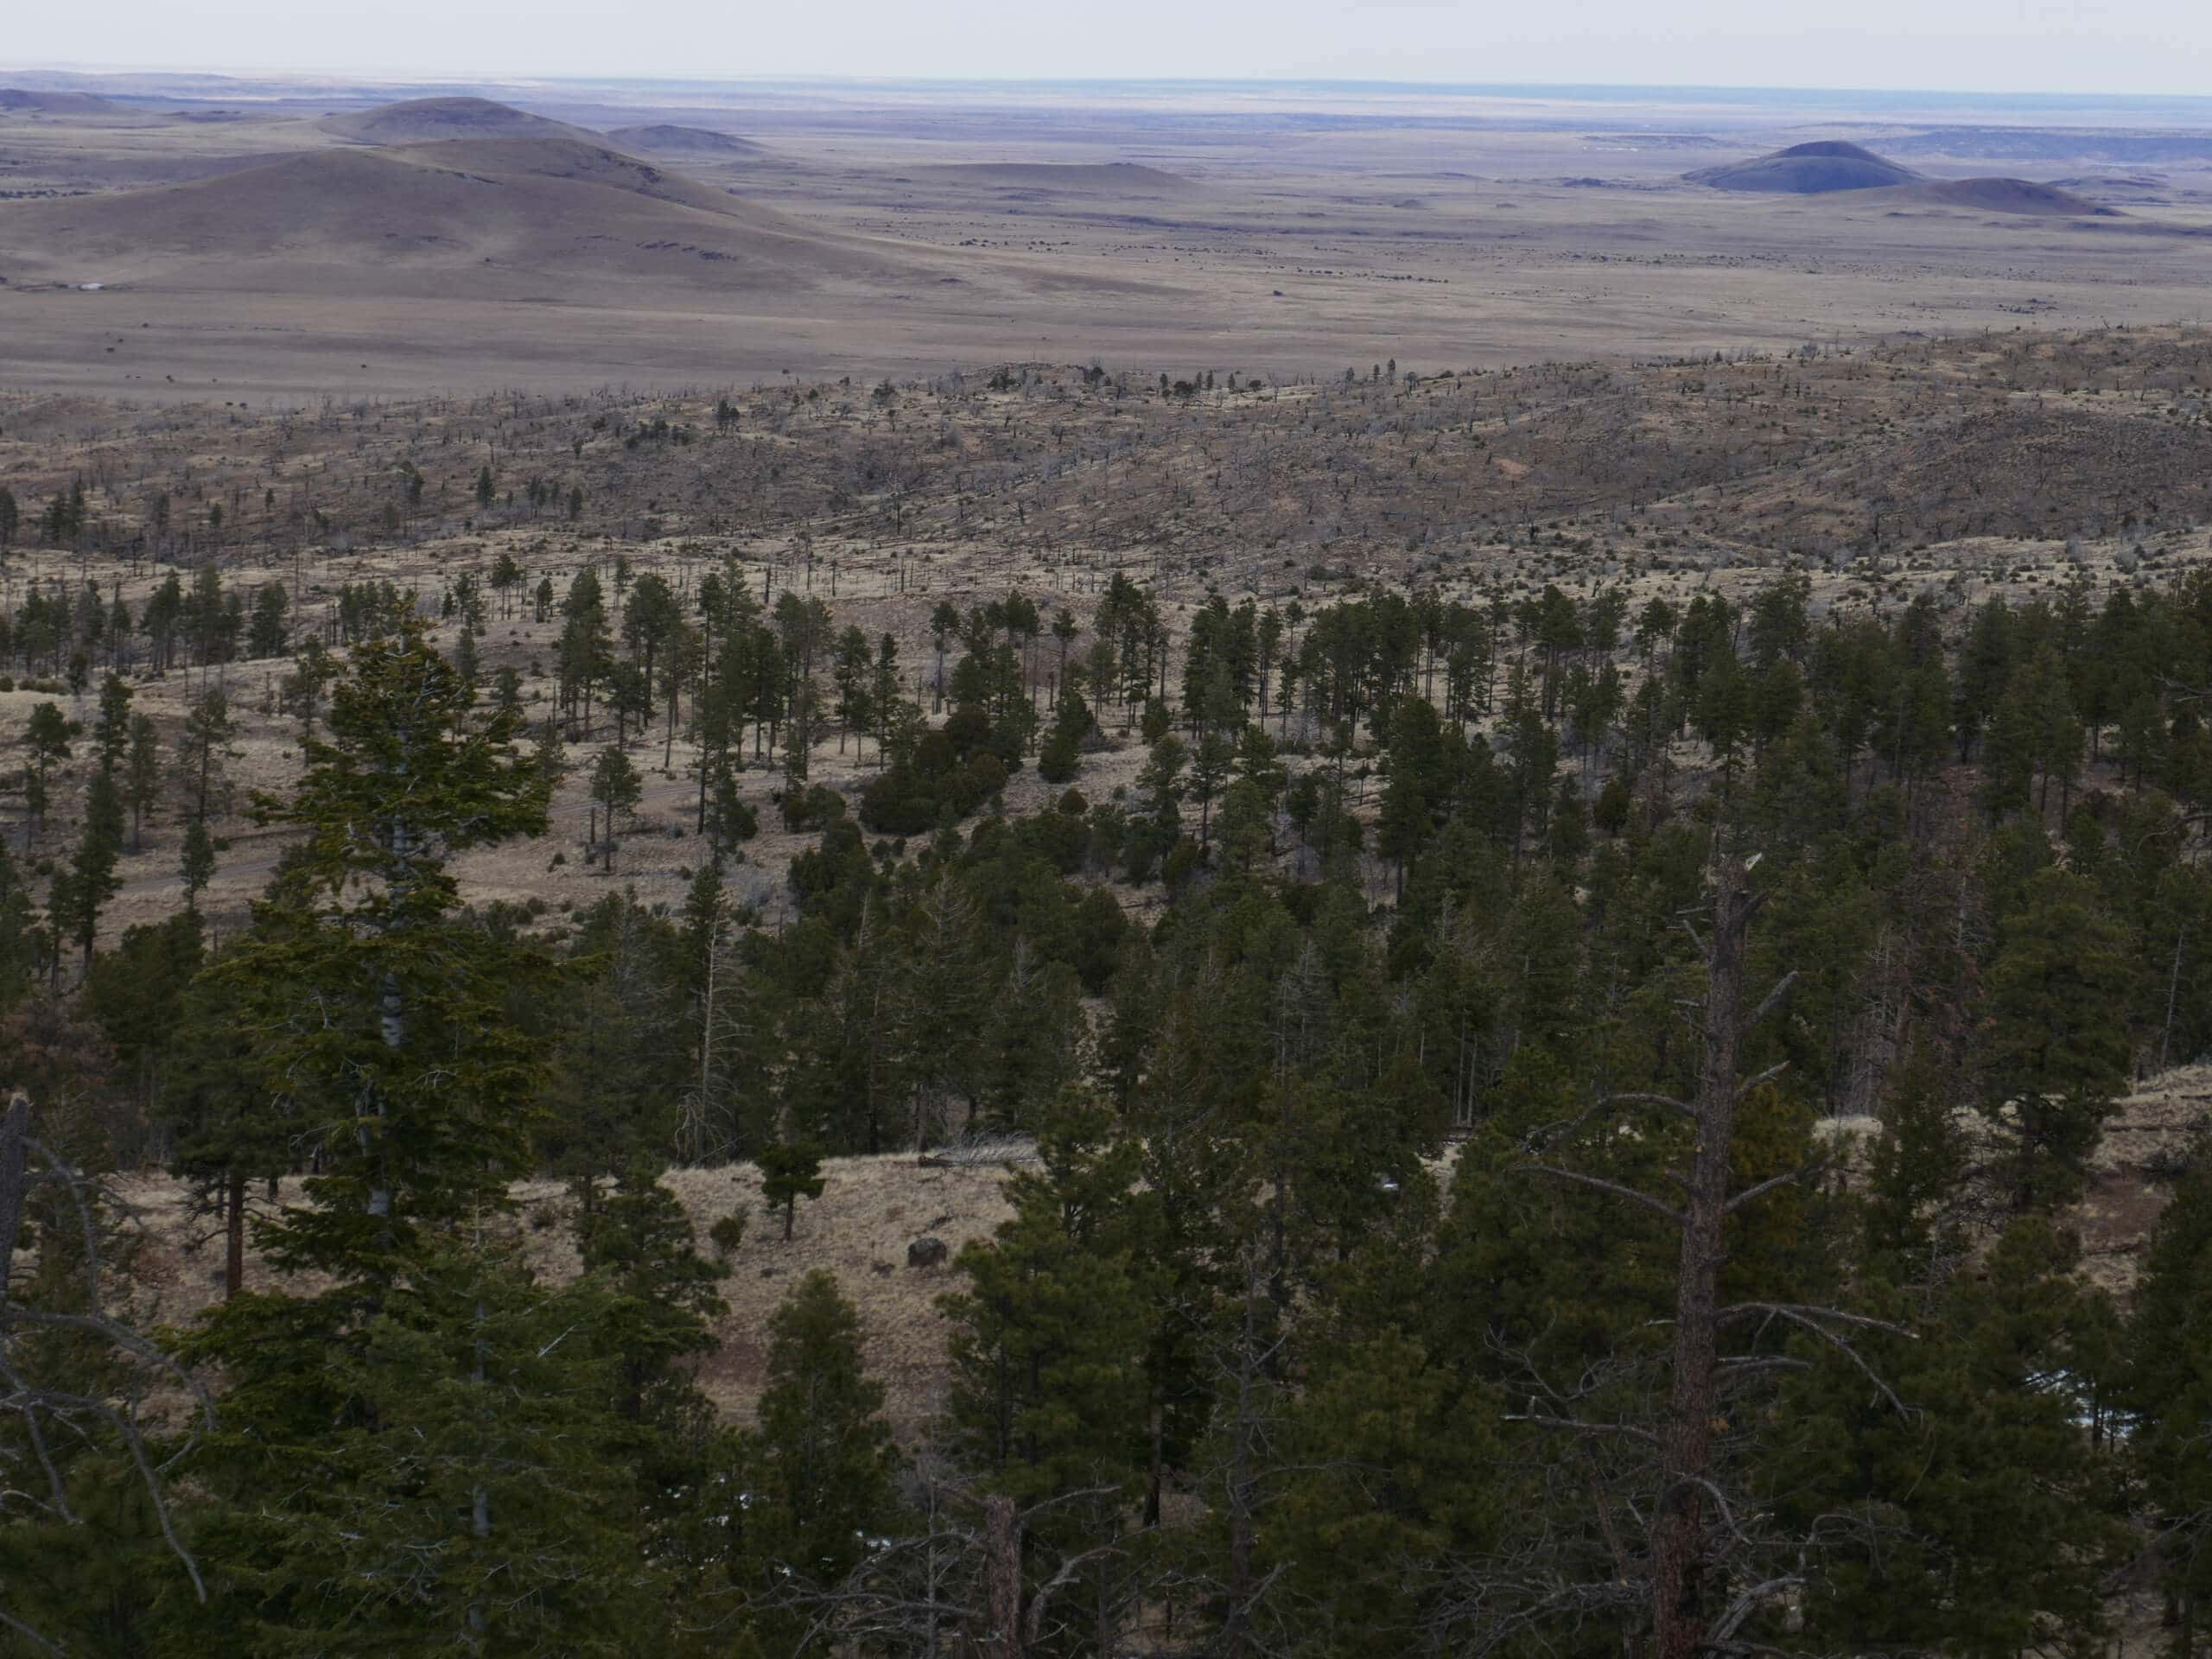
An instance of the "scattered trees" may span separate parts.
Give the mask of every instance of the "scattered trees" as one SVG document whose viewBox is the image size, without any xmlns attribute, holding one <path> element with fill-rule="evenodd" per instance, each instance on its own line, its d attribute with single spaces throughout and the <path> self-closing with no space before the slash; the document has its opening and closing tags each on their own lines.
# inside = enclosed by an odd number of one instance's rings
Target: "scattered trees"
<svg viewBox="0 0 2212 1659">
<path fill-rule="evenodd" d="M 818 1148 L 803 1142 L 785 1141 L 763 1147 L 757 1157 L 762 1173 L 763 1197 L 771 1207 L 783 1210 L 783 1237 L 787 1243 L 792 1238 L 797 1205 L 800 1198 L 818 1199 L 825 1187 L 820 1171 L 823 1155 Z"/>
<path fill-rule="evenodd" d="M 135 619 L 74 579 L 26 584 L 0 653 L 91 695 L 85 734 L 37 703 L 23 740 L 26 816 L 78 838 L 26 878 L 0 849 L 0 1039 L 54 1128 L 17 1141 L 54 1203 L 0 1230 L 0 1345 L 29 1382 L 0 1416 L 0 1456 L 41 1477 L 2 1515 L 10 1617 L 79 1648 L 163 1651 L 223 1630 L 257 1649 L 1105 1654 L 1142 1637 L 1241 1659 L 1280 1655 L 2065 1648 L 2098 1640 L 2103 1587 L 2139 1552 L 2188 1633 L 2205 1587 L 2197 1172 L 2176 1160 L 2175 1198 L 2124 1310 L 2081 1273 L 2067 1211 L 2131 1078 L 2212 1042 L 2201 944 L 2211 682 L 2203 578 L 2087 587 L 1948 613 L 1938 594 L 1875 612 L 1793 575 L 1679 601 L 1638 591 L 1649 555 L 1624 518 L 1615 575 L 1399 590 L 1311 574 L 1271 605 L 1053 566 L 1053 598 L 931 596 L 880 632 L 817 596 L 836 562 L 702 568 L 608 549 L 569 567 L 565 599 L 534 547 L 449 582 L 449 659 L 410 595 L 347 583 L 321 619 L 294 613 L 292 588 L 226 586 L 212 563 L 154 587 Z M 842 1154 L 1018 1136 L 1012 1219 L 959 1253 L 944 1309 L 949 1411 L 895 1450 L 852 1305 L 832 1279 L 800 1278 L 772 1325 L 755 1427 L 716 1427 L 692 1364 L 713 1348 L 740 1228 L 702 1254 L 669 1160 L 756 1162 L 785 1241 Z M 97 1294 L 104 1160 L 165 1160 L 222 1240 L 223 1306 L 186 1333 L 194 1373 L 219 1379 L 213 1431 L 142 1465 L 126 1429 L 161 1351 L 70 1322 Z M 454 871 L 461 852 L 542 834 L 569 741 L 613 842 L 643 794 L 629 745 L 696 764 L 691 884 L 587 906 L 467 906 Z M 305 776 L 296 793 L 255 798 L 287 842 L 243 927 L 202 909 L 237 726 L 223 670 L 303 638 L 290 668 L 230 673 L 299 724 Z M 518 493 L 594 526 L 628 512 L 620 475 L 590 470 L 678 426 L 581 422 Z M 1313 389 L 1442 446 L 1516 404 L 1502 376 Z M 137 845 L 165 780 L 181 805 L 182 915 L 104 941 L 122 844 Z M 377 486 L 402 524 L 465 509 L 489 428 L 437 461 L 421 447 Z M 551 1176 L 563 1195 L 531 1205 L 531 1232 L 570 1227 L 579 1272 L 541 1279 L 507 1240 L 515 1178 Z M 779 771 L 785 823 L 809 843 L 783 880 L 723 868 Z M 199 691 L 165 776 L 117 651 Z M 46 510 L 96 543 L 118 505 L 97 473 Z M 699 439 L 766 499 L 752 414 Z M 158 535 L 207 548 L 219 503 L 183 488 Z M 957 393 L 887 387 L 868 409 L 902 423 Z M 898 632 L 927 613 L 936 662 L 902 670 Z M 219 504 L 232 540 L 257 533 L 256 493 Z M 1067 396 L 1149 397 L 1101 372 Z"/>
</svg>

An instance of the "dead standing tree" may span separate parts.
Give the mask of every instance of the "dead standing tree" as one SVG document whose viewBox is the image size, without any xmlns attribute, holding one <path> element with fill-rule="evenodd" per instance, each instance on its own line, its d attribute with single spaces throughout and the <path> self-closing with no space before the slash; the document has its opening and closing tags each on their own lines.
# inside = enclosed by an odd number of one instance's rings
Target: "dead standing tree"
<svg viewBox="0 0 2212 1659">
<path fill-rule="evenodd" d="M 1126 1539 L 1075 1551 L 1046 1579 L 1033 1586 L 1025 1580 L 1024 1537 L 1056 1509 L 1109 1496 L 1115 1488 L 1094 1488 L 1058 1494 L 1023 1508 L 1008 1495 L 981 1491 L 969 1477 L 925 1451 L 908 1476 L 909 1528 L 895 1536 L 874 1541 L 868 1554 L 842 1583 L 817 1586 L 792 1581 L 773 1595 L 770 1603 L 804 1613 L 806 1624 L 793 1652 L 799 1656 L 880 1650 L 915 1656 L 915 1659 L 1027 1659 L 1041 1651 L 1054 1651 L 1076 1631 L 1096 1634 L 1096 1609 L 1084 1606 L 1080 1592 L 1088 1570 L 1128 1552 Z M 1111 1637 L 1099 1637 L 1099 1652 L 1113 1649 Z"/>
<path fill-rule="evenodd" d="M 114 1350 L 143 1382 L 156 1380 L 193 1402 L 200 1427 L 213 1427 L 213 1404 L 200 1383 L 159 1348 L 105 1310 L 100 1192 L 88 1177 L 31 1135 L 31 1103 L 17 1090 L 0 1113 L 0 1423 L 10 1423 L 16 1433 L 0 1439 L 0 1478 L 44 1519 L 69 1526 L 82 1524 L 72 1504 L 64 1465 L 79 1444 L 105 1438 L 120 1444 L 144 1488 L 163 1537 L 203 1602 L 207 1592 L 197 1563 L 174 1529 L 165 1496 L 165 1471 L 190 1448 L 192 1436 L 158 1463 L 140 1427 L 136 1385 L 119 1388 L 112 1375 L 91 1378 L 49 1374 L 39 1351 L 54 1348 L 39 1338 L 61 1333 L 88 1335 Z M 16 1251 L 27 1216 L 38 1224 L 41 1253 L 67 1251 L 73 1255 L 72 1289 L 59 1300 L 31 1303 L 15 1295 Z M 14 1631 L 35 1650 L 58 1654 L 63 1650 L 0 1606 L 0 1626 Z"/>
<path fill-rule="evenodd" d="M 1732 1192 L 1732 1163 L 1738 1114 L 1745 1098 L 1781 1075 L 1780 1064 L 1746 1078 L 1738 1074 L 1738 1055 L 1750 1032 L 1788 995 L 1794 969 L 1747 1008 L 1743 982 L 1746 938 L 1762 899 L 1747 884 L 1758 859 L 1723 855 L 1708 934 L 1686 923 L 1707 969 L 1697 1090 L 1691 1099 L 1643 1091 L 1613 1096 L 1605 1103 L 1658 1107 L 1686 1121 L 1691 1132 L 1686 1166 L 1671 1172 L 1679 1199 L 1554 1163 L 1532 1162 L 1532 1172 L 1602 1192 L 1664 1217 L 1679 1236 L 1667 1397 L 1656 1425 L 1634 1431 L 1634 1440 L 1656 1457 L 1646 1475 L 1654 1491 L 1643 1515 L 1643 1593 L 1649 1637 L 1637 1650 L 1652 1659 L 1688 1659 L 1729 1643 L 1761 1607 L 1802 1584 L 1795 1569 L 1761 1570 L 1756 1517 L 1744 1503 L 1732 1503 L 1716 1448 L 1716 1430 L 1749 1380 L 1807 1363 L 1770 1349 L 1723 1351 L 1728 1332 L 1800 1331 L 1840 1349 L 1893 1403 L 1896 1398 L 1852 1349 L 1853 1334 L 1875 1329 L 1905 1334 L 1893 1325 L 1831 1307 L 1768 1301 L 1722 1304 L 1719 1293 L 1729 1217 L 1765 1195 L 1816 1175 L 1817 1166 L 1794 1168 Z M 1529 1419 L 1569 1433 L 1621 1439 L 1624 1424 L 1577 1421 L 1571 1415 Z"/>
</svg>

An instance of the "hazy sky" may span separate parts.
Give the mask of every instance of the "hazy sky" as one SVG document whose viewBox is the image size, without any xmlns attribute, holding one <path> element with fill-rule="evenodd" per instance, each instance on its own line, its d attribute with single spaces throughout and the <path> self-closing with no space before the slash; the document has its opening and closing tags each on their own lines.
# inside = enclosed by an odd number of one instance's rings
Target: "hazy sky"
<svg viewBox="0 0 2212 1659">
<path fill-rule="evenodd" d="M 1319 78 L 2171 93 L 2212 92 L 2212 0 L 100 0 L 97 5 L 18 0 L 9 7 L 0 59 L 20 66 L 313 69 L 365 76 L 625 76 L 715 79 L 763 75 L 926 78 Z"/>
</svg>

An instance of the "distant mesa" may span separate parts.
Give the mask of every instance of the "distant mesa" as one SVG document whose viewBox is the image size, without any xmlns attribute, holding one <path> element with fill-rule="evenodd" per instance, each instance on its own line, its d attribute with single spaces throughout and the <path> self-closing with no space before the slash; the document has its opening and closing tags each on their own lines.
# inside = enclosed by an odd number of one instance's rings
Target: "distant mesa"
<svg viewBox="0 0 2212 1659">
<path fill-rule="evenodd" d="M 125 113 L 125 107 L 97 94 L 72 92 L 48 92 L 0 86 L 0 112 L 13 113 L 81 115 Z"/>
<path fill-rule="evenodd" d="M 620 148 L 634 152 L 728 158 L 754 158 L 772 154 L 767 148 L 753 141 L 727 133 L 693 126 L 664 124 L 624 127 L 609 131 L 606 137 Z"/>
<path fill-rule="evenodd" d="M 2075 168 L 2084 162 L 2128 168 L 2196 164 L 2212 159 L 2212 131 L 2183 129 L 2160 130 L 2008 127 L 1993 128 L 1944 128 L 1897 137 L 1891 142 L 1901 153 L 2022 163 L 2052 162 Z"/>
<path fill-rule="evenodd" d="M 1749 161 L 1695 170 L 1683 175 L 1687 181 L 1719 189 L 1805 195 L 1888 188 L 1917 181 L 1922 175 L 1857 145 L 1842 141 L 1822 141 L 1796 145 Z"/>
<path fill-rule="evenodd" d="M 1187 194 L 1202 188 L 1196 181 L 1159 168 L 1130 162 L 1089 163 L 993 162 L 939 165 L 913 169 L 913 175 L 948 181 L 962 181 L 1026 190 L 1139 196 Z"/>
<path fill-rule="evenodd" d="M 389 148 L 466 140 L 520 138 L 563 139 L 594 143 L 603 143 L 601 135 L 488 99 L 474 97 L 440 97 L 404 101 L 363 111 L 330 115 L 316 124 L 323 132 L 361 144 Z"/>
<path fill-rule="evenodd" d="M 2139 194 L 2165 191 L 2171 188 L 2171 180 L 2162 175 L 2145 174 L 2141 175 L 2100 175 L 2056 179 L 2049 181 L 2053 188 L 2077 192 L 2094 191 L 2116 194 Z"/>
</svg>

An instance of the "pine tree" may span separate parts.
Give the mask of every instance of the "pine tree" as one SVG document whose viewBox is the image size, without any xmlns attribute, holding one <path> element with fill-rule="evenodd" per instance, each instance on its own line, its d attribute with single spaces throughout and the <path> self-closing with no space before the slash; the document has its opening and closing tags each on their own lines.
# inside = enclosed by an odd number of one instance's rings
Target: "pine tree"
<svg viewBox="0 0 2212 1659">
<path fill-rule="evenodd" d="M 103 677 L 99 697 L 99 711 L 93 730 L 93 744 L 103 772 L 115 774 L 124 760 L 130 742 L 132 718 L 130 711 L 134 694 L 119 675 L 111 672 Z"/>
<path fill-rule="evenodd" d="M 41 955 L 41 936 L 43 930 L 39 926 L 29 893 L 12 855 L 0 840 L 0 1014 L 13 1010 L 29 991 L 32 975 Z"/>
<path fill-rule="evenodd" d="M 87 789 L 82 837 L 69 866 L 67 920 L 71 936 L 79 946 L 88 971 L 100 912 L 120 891 L 122 883 L 116 867 L 123 846 L 124 813 L 119 792 L 111 773 L 104 770 L 95 773 Z"/>
<path fill-rule="evenodd" d="M 26 766 L 24 785 L 26 805 L 35 836 L 43 831 L 48 799 L 48 781 L 54 765 L 69 757 L 73 730 L 56 704 L 47 701 L 35 706 L 26 725 L 24 741 L 29 757 Z"/>
<path fill-rule="evenodd" d="M 1141 1230 L 1130 1200 L 1137 1168 L 1133 1148 L 1103 1139 L 1103 1116 L 1087 1109 L 1059 1121 L 1040 1147 L 1045 1167 L 1008 1183 L 1016 1213 L 988 1241 L 971 1242 L 955 1260 L 969 1287 L 939 1300 L 951 1325 L 950 1429 L 952 1446 L 989 1491 L 1008 1497 L 1034 1516 L 1022 1534 L 1031 1586 L 1048 1585 L 1065 1558 L 1111 1540 L 1141 1475 L 1147 1387 L 1141 1362 L 1152 1324 L 1147 1306 L 1148 1270 L 1135 1254 Z M 1109 1652 L 1115 1618 L 1130 1590 L 1104 1580 L 1092 1586 L 1092 1640 Z M 1033 1603 L 1028 1612 L 1043 1629 L 1056 1630 L 1081 1617 L 1068 1605 L 1040 1610 Z"/>
<path fill-rule="evenodd" d="M 799 1588 L 836 1589 L 864 1558 L 871 1537 L 892 1528 L 899 1509 L 894 1478 L 902 1461 L 881 1414 L 886 1391 L 864 1369 L 857 1311 L 840 1293 L 834 1275 L 817 1268 L 798 1281 L 771 1318 L 765 1379 L 754 1431 L 746 1437 L 741 1454 L 748 1486 L 758 1500 L 746 1516 L 746 1552 L 762 1563 L 765 1579 Z"/>
<path fill-rule="evenodd" d="M 2137 973 L 2124 933 L 2101 912 L 2094 888 L 2079 876 L 2048 868 L 2031 878 L 2018 906 L 2001 922 L 1999 947 L 1990 971 L 1991 1029 L 1984 1113 L 2011 1144 L 2009 1180 L 2016 1207 L 2062 1203 L 2081 1189 L 2084 1165 L 2127 1077 L 2130 1052 L 2126 1020 Z"/>
<path fill-rule="evenodd" d="M 217 687 L 206 692 L 188 711 L 179 741 L 175 766 L 181 792 L 194 821 L 205 821 L 211 809 L 219 804 L 226 791 L 224 759 L 232 753 L 228 747 L 237 730 L 224 692 Z"/>
<path fill-rule="evenodd" d="M 598 1181 L 620 1177 L 642 1160 L 656 1166 L 669 1155 L 676 1135 L 680 1091 L 687 1074 L 680 1041 L 682 1011 L 675 993 L 677 969 L 670 927 L 626 893 L 612 895 L 584 914 L 572 945 L 571 986 L 550 1014 L 550 1065 L 536 1141 L 537 1167 L 570 1182 L 587 1211 L 596 1201 Z"/>
<path fill-rule="evenodd" d="M 628 815 L 642 799 L 642 781 L 633 764 L 618 743 L 601 748 L 591 774 L 591 798 L 604 812 L 604 868 L 611 874 L 618 837 L 617 814 Z"/>
<path fill-rule="evenodd" d="M 2158 1222 L 2136 1291 L 2127 1344 L 2126 1395 L 2135 1429 L 2130 1440 L 2131 1461 L 2158 1519 L 2152 1550 L 2173 1612 L 2177 1656 L 2189 1659 L 2196 1649 L 2200 1614 L 2212 1605 L 2212 1166 L 2200 1152 Z"/>
<path fill-rule="evenodd" d="M 209 1520 L 224 1565 L 221 1609 L 254 1651 L 366 1656 L 442 1651 L 627 1656 L 653 1643 L 671 1617 L 653 1564 L 639 1560 L 630 1428 L 615 1411 L 607 1296 L 594 1277 L 557 1289 L 539 1285 L 507 1254 L 469 1240 L 417 1249 L 343 1344 L 327 1339 L 333 1297 L 245 1296 L 229 1302 L 193 1354 L 223 1363 L 228 1381 L 222 1426 L 205 1459 L 224 1499 Z"/>
<path fill-rule="evenodd" d="M 716 1346 L 710 1322 L 728 1310 L 715 1287 L 728 1268 L 697 1254 L 690 1222 L 679 1202 L 644 1163 L 635 1163 L 622 1174 L 609 1198 L 579 1213 L 579 1248 L 584 1268 L 603 1276 L 613 1298 L 599 1332 L 619 1370 L 618 1408 L 625 1417 L 673 1434 L 694 1430 L 708 1408 L 683 1363 Z"/>
<path fill-rule="evenodd" d="M 787 1242 L 792 1238 L 798 1200 L 819 1198 L 825 1186 L 820 1170 L 822 1156 L 818 1148 L 802 1142 L 786 1141 L 761 1148 L 757 1160 L 761 1171 L 763 1198 L 772 1208 L 781 1208 L 784 1216 L 783 1237 Z"/>
<path fill-rule="evenodd" d="M 1770 1482 L 1785 1518 L 1821 1539 L 1803 1635 L 1821 1649 L 1866 1653 L 1905 1645 L 1990 1659 L 2089 1643 L 2104 1627 L 2101 1581 L 2123 1541 L 2109 1509 L 2109 1480 L 2080 1423 L 2101 1369 L 2097 1296 L 2075 1281 L 2076 1243 L 2037 1217 L 2024 1217 L 2008 1226 L 1977 1270 L 1950 1281 L 1910 1340 L 1874 1332 L 1857 1356 L 1807 1351 L 1811 1368 L 1788 1386 L 1777 1412 Z"/>
<path fill-rule="evenodd" d="M 556 649 L 561 707 L 573 713 L 581 703 L 585 736 L 589 734 L 592 689 L 607 676 L 613 662 L 612 644 L 602 592 L 595 573 L 588 566 L 576 574 L 560 605 L 564 622 Z"/>
<path fill-rule="evenodd" d="M 256 936 L 222 967 L 238 986 L 257 1040 L 257 1072 L 303 1115 L 298 1131 L 319 1148 L 320 1173 L 308 1182 L 314 1206 L 289 1211 L 270 1230 L 273 1252 L 282 1262 L 378 1281 L 399 1264 L 394 1251 L 420 1230 L 504 1200 L 504 1184 L 524 1155 L 524 1114 L 535 1090 L 538 1053 L 499 1012 L 511 987 L 533 972 L 534 959 L 502 938 L 460 923 L 449 858 L 469 848 L 543 830 L 548 787 L 537 769 L 514 752 L 515 715 L 471 716 L 467 689 L 413 624 L 357 646 L 349 676 L 334 690 L 325 740 L 307 744 L 308 766 L 291 800 L 258 799 L 257 817 L 304 832 L 296 856 L 257 910 Z"/>
<path fill-rule="evenodd" d="M 162 1110 L 162 1095 L 179 1033 L 186 988 L 200 968 L 204 949 L 203 929 L 196 918 L 176 914 L 160 924 L 127 928 L 117 945 L 95 956 L 84 985 L 83 1005 L 114 1048 L 118 1061 L 132 1074 L 143 1109 L 150 1120 Z"/>
<path fill-rule="evenodd" d="M 249 656 L 263 658 L 283 655 L 287 643 L 287 616 L 290 596 L 282 582 L 269 582 L 258 589 L 247 638 Z"/>
<path fill-rule="evenodd" d="M 1483 1389 L 1469 1395 L 1450 1370 L 1433 1363 L 1417 1338 L 1394 1331 L 1324 1346 L 1287 1420 L 1276 1457 L 1288 1471 L 1278 1477 L 1279 1492 L 1262 1512 L 1259 1564 L 1285 1574 L 1275 1617 L 1295 1630 L 1294 1651 L 1345 1659 L 1370 1655 L 1382 1659 L 1421 1649 L 1445 1610 L 1459 1564 L 1494 1547 L 1502 1522 L 1494 1430 L 1497 1405 Z"/>
<path fill-rule="evenodd" d="M 187 914 L 197 915 L 198 897 L 211 882 L 216 868 L 214 843 L 203 821 L 196 819 L 188 825 L 180 852 L 179 874 Z"/>
<path fill-rule="evenodd" d="M 250 1183 L 279 1177 L 293 1166 L 292 1115 L 277 1105 L 255 1070 L 253 1034 L 240 1019 L 244 1008 L 237 984 L 223 974 L 202 971 L 183 986 L 168 1053 L 168 1070 L 162 1118 L 171 1139 L 170 1170 L 188 1183 L 195 1210 L 216 1217 L 224 1229 L 226 1297 L 236 1297 L 243 1290 Z M 191 944 L 198 950 L 198 922 L 188 916 Z"/>
<path fill-rule="evenodd" d="M 157 805 L 162 772 L 157 729 L 151 719 L 143 715 L 131 717 L 124 786 L 131 815 L 130 843 L 133 852 L 142 844 L 143 820 Z"/>
</svg>

